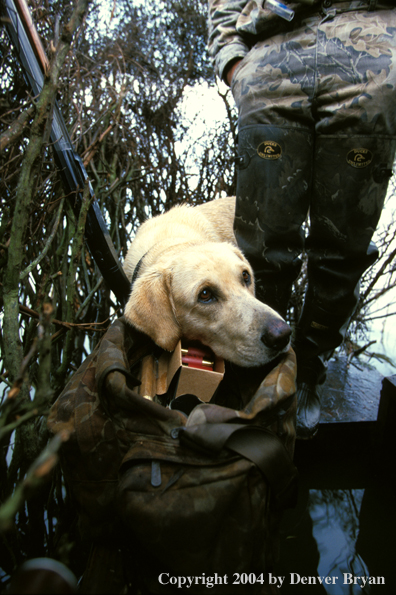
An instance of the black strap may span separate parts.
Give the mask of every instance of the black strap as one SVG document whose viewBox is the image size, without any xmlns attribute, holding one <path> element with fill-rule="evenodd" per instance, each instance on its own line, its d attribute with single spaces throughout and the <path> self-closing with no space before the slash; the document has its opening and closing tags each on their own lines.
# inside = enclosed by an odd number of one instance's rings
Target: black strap
<svg viewBox="0 0 396 595">
<path fill-rule="evenodd" d="M 147 254 L 149 252 L 147 251 L 140 259 L 136 265 L 132 276 L 130 290 L 132 292 L 134 284 L 136 281 L 138 277 L 143 260 Z"/>
<path fill-rule="evenodd" d="M 224 448 L 231 450 L 254 463 L 261 471 L 269 483 L 272 490 L 273 502 L 276 508 L 283 508 L 295 505 L 296 501 L 298 472 L 280 438 L 273 432 L 265 428 L 235 423 L 217 423 L 212 424 L 200 424 L 180 428 L 179 437 L 181 442 L 190 447 L 210 454 L 218 453 Z"/>
<path fill-rule="evenodd" d="M 226 443 L 226 447 L 254 463 L 261 471 L 268 481 L 272 489 L 272 494 L 276 508 L 281 508 L 292 507 L 296 504 L 298 472 L 282 442 L 277 435 L 268 430 L 259 428 L 247 428 L 233 433 Z"/>
</svg>

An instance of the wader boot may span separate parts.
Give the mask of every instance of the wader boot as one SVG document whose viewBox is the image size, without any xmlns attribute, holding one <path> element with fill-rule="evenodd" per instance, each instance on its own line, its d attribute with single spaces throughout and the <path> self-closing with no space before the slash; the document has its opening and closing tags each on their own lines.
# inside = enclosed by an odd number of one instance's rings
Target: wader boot
<svg viewBox="0 0 396 595">
<path fill-rule="evenodd" d="M 296 429 L 297 437 L 301 439 L 308 439 L 314 436 L 318 429 L 320 417 L 320 394 L 319 387 L 325 382 L 327 370 L 327 363 L 337 346 L 343 341 L 351 316 L 345 318 L 324 311 L 310 304 L 309 306 L 305 305 L 296 331 L 296 336 L 293 346 L 296 352 L 298 365 L 297 370 L 297 412 Z"/>
<path fill-rule="evenodd" d="M 304 246 L 304 235 L 302 227 L 308 213 L 313 157 L 313 138 L 310 131 L 298 128 L 285 128 L 257 124 L 244 127 L 239 132 L 238 157 L 237 161 L 238 173 L 235 224 L 235 234 L 239 246 L 249 261 L 254 271 L 257 297 L 285 317 L 293 283 L 298 276 L 301 268 L 300 256 Z"/>
<path fill-rule="evenodd" d="M 315 150 L 313 193 L 310 209 L 310 229 L 306 244 L 308 259 L 308 283 L 303 310 L 296 331 L 294 347 L 296 352 L 298 369 L 297 378 L 297 438 L 310 438 L 317 432 L 320 416 L 320 400 L 317 387 L 325 381 L 327 362 L 335 348 L 341 344 L 359 299 L 359 281 L 365 270 L 375 262 L 379 252 L 371 240 L 381 213 L 389 179 L 395 151 L 395 141 L 376 137 L 338 138 L 318 136 Z"/>
</svg>

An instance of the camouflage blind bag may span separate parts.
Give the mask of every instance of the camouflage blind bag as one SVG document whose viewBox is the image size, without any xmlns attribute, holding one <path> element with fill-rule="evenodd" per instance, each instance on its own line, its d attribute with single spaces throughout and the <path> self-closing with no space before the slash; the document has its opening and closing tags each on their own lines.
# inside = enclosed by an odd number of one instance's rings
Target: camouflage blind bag
<svg viewBox="0 0 396 595">
<path fill-rule="evenodd" d="M 110 587 L 104 587 L 104 563 L 99 562 L 91 576 L 95 576 L 85 592 L 181 593 L 207 593 L 208 586 L 213 593 L 270 593 L 271 589 L 267 582 L 267 573 L 271 571 L 277 554 L 277 529 L 282 509 L 294 498 L 297 472 L 292 462 L 295 437 L 295 355 L 291 349 L 271 367 L 247 370 L 228 366 L 223 380 L 211 401 L 194 407 L 189 415 L 141 396 L 137 393 L 139 367 L 142 357 L 148 354 L 158 355 L 158 348 L 146 337 L 132 328 L 121 317 L 108 330 L 95 350 L 84 362 L 51 409 L 48 426 L 52 434 L 67 429 L 71 436 L 63 447 L 61 459 L 64 476 L 78 508 L 80 532 L 107 552 L 122 552 L 121 577 Z"/>
</svg>

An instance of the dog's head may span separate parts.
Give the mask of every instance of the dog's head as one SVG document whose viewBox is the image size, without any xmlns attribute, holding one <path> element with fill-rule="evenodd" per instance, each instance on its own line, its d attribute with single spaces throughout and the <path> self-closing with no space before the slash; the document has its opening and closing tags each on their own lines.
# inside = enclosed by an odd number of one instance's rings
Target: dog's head
<svg viewBox="0 0 396 595">
<path fill-rule="evenodd" d="M 197 340 L 210 347 L 215 354 L 240 366 L 249 367 L 263 365 L 287 350 L 290 342 L 290 328 L 278 313 L 254 298 L 254 280 L 250 265 L 237 248 L 228 243 L 207 243 L 199 246 L 185 246 L 165 252 L 155 263 L 143 267 L 134 284 L 125 312 L 126 319 L 137 328 L 152 338 L 156 344 L 168 351 L 173 351 L 181 338 Z"/>
</svg>

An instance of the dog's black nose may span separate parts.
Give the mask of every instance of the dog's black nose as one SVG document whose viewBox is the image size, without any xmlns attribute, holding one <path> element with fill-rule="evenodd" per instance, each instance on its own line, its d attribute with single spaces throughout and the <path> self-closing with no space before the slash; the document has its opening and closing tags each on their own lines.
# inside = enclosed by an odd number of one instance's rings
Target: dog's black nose
<svg viewBox="0 0 396 595">
<path fill-rule="evenodd" d="M 261 339 L 265 346 L 279 351 L 283 349 L 288 345 L 290 338 L 291 332 L 291 328 L 286 322 L 281 319 L 275 319 L 268 323 L 264 332 Z"/>
</svg>

